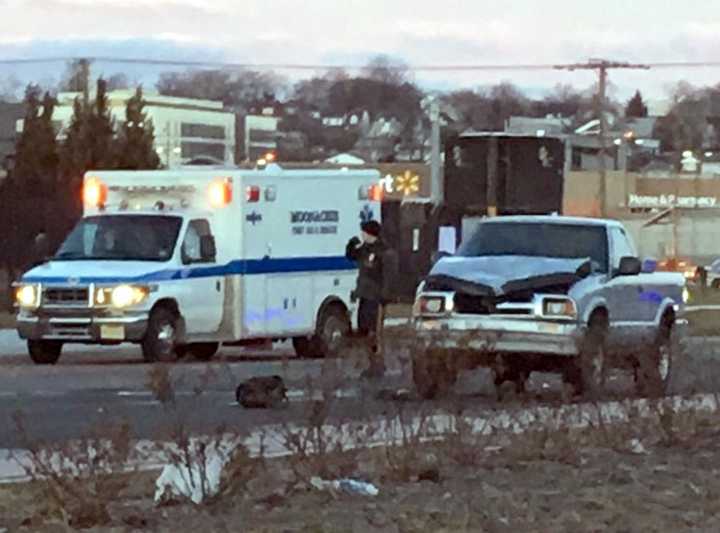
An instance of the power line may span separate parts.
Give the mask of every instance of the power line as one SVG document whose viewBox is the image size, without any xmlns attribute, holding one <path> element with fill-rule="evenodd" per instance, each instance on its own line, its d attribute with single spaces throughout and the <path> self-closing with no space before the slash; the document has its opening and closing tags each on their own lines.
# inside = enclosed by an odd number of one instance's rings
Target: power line
<svg viewBox="0 0 720 533">
<path fill-rule="evenodd" d="M 216 61 L 197 61 L 162 59 L 133 58 L 106 56 L 81 56 L 51 57 L 0 59 L 0 65 L 46 64 L 51 63 L 63 63 L 86 60 L 99 63 L 135 64 L 157 66 L 202 67 L 209 68 L 261 70 L 288 70 L 307 71 L 330 70 L 362 70 L 368 65 L 346 64 L 337 65 L 327 64 L 280 63 L 243 63 Z M 513 71 L 546 70 L 564 69 L 569 70 L 580 69 L 583 63 L 574 64 L 478 64 L 460 65 L 456 64 L 440 65 L 388 65 L 384 67 L 390 70 L 403 70 L 431 72 Z M 707 68 L 720 67 L 720 61 L 679 61 L 677 62 L 653 62 L 643 63 L 649 68 Z M 625 63 L 613 63 L 619 65 Z"/>
</svg>

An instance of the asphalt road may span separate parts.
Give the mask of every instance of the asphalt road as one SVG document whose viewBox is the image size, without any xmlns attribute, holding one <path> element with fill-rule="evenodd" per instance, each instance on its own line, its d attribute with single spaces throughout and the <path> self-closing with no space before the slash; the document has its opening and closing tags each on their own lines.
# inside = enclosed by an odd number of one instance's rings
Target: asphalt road
<svg viewBox="0 0 720 533">
<path fill-rule="evenodd" d="M 34 366 L 14 331 L 0 330 L 0 448 L 22 448 L 28 446 L 15 427 L 15 415 L 20 412 L 31 439 L 55 441 L 77 437 L 112 422 L 128 421 L 136 438 L 165 439 L 182 424 L 194 432 L 211 432 L 222 426 L 241 432 L 263 425 L 286 422 L 305 423 L 317 413 L 316 399 L 322 398 L 322 388 L 338 391 L 329 405 L 328 416 L 341 422 L 389 413 L 444 408 L 480 411 L 497 405 L 489 372 L 482 370 L 463 373 L 452 397 L 442 402 L 394 402 L 377 398 L 385 390 L 411 389 L 409 350 L 398 343 L 387 351 L 388 373 L 383 379 L 369 382 L 358 379 L 366 358 L 361 350 L 353 350 L 346 359 L 332 361 L 296 360 L 287 345 L 277 345 L 271 350 L 249 350 L 223 347 L 218 357 L 210 363 L 183 361 L 174 365 L 144 365 L 138 347 L 105 348 L 68 346 L 56 366 Z M 720 384 L 720 338 L 701 339 L 693 338 L 687 344 L 685 360 L 675 366 L 673 392 L 692 392 L 716 390 Z M 253 375 L 281 375 L 290 387 L 290 401 L 285 408 L 273 410 L 248 410 L 237 405 L 234 394 L 237 384 Z M 558 375 L 532 374 L 529 396 L 520 400 L 559 401 L 562 387 Z M 158 396 L 158 388 L 149 385 L 157 368 L 167 371 L 175 401 L 167 402 Z M 614 372 L 610 379 L 610 390 L 617 394 L 632 394 L 630 376 Z"/>
</svg>

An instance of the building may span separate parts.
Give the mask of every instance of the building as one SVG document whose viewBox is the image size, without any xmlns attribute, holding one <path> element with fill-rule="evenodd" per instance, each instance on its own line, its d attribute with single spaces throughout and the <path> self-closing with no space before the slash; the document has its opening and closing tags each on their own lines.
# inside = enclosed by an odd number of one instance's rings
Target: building
<svg viewBox="0 0 720 533">
<path fill-rule="evenodd" d="M 512 116 L 507 119 L 504 130 L 508 133 L 538 136 L 551 135 L 555 136 L 563 134 L 567 132 L 572 122 L 571 118 L 556 117 L 551 115 L 544 118 L 540 118 L 520 116 Z"/>
<path fill-rule="evenodd" d="M 280 120 L 280 116 L 275 116 L 273 108 L 265 108 L 261 114 L 253 114 L 245 116 L 244 140 L 245 146 L 245 159 L 251 161 L 255 161 L 261 158 L 268 152 L 276 152 L 278 147 L 278 125 Z"/>
<path fill-rule="evenodd" d="M 145 105 L 144 111 L 153 124 L 155 137 L 154 145 L 164 166 L 173 167 L 197 159 L 206 159 L 222 164 L 233 164 L 235 147 L 235 114 L 224 110 L 222 102 L 207 100 L 163 96 L 156 93 L 144 93 Z M 70 124 L 73 113 L 73 103 L 76 98 L 82 98 L 81 93 L 59 93 L 57 97 L 58 103 L 52 116 L 58 130 L 60 139 L 64 138 L 66 129 Z M 115 122 L 116 132 L 125 120 L 126 102 L 135 95 L 135 90 L 117 90 L 108 93 L 110 113 Z M 22 119 L 18 127 L 22 132 Z"/>
</svg>

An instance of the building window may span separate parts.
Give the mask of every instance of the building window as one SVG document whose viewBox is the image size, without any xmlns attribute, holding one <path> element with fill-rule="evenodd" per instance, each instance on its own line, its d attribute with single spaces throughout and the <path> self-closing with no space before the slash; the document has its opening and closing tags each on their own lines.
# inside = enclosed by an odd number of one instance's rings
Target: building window
<svg viewBox="0 0 720 533">
<path fill-rule="evenodd" d="M 225 148 L 224 144 L 195 142 L 181 142 L 181 153 L 183 159 L 192 159 L 198 157 L 205 156 L 213 158 L 221 161 L 225 161 Z"/>
<path fill-rule="evenodd" d="M 182 123 L 181 128 L 181 136 L 184 137 L 203 138 L 212 139 L 225 139 L 226 137 L 224 126 L 215 126 L 203 124 L 187 123 Z"/>
</svg>

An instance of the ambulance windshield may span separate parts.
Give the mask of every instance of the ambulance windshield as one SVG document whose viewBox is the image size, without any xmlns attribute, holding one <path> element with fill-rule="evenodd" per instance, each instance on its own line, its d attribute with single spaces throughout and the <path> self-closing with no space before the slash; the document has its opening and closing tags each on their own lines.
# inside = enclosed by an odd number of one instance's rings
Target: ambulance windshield
<svg viewBox="0 0 720 533">
<path fill-rule="evenodd" d="M 109 260 L 132 261 L 168 261 L 172 256 L 182 222 L 181 217 L 171 216 L 133 215 L 83 217 L 66 239 L 55 256 L 55 260 Z"/>
</svg>

